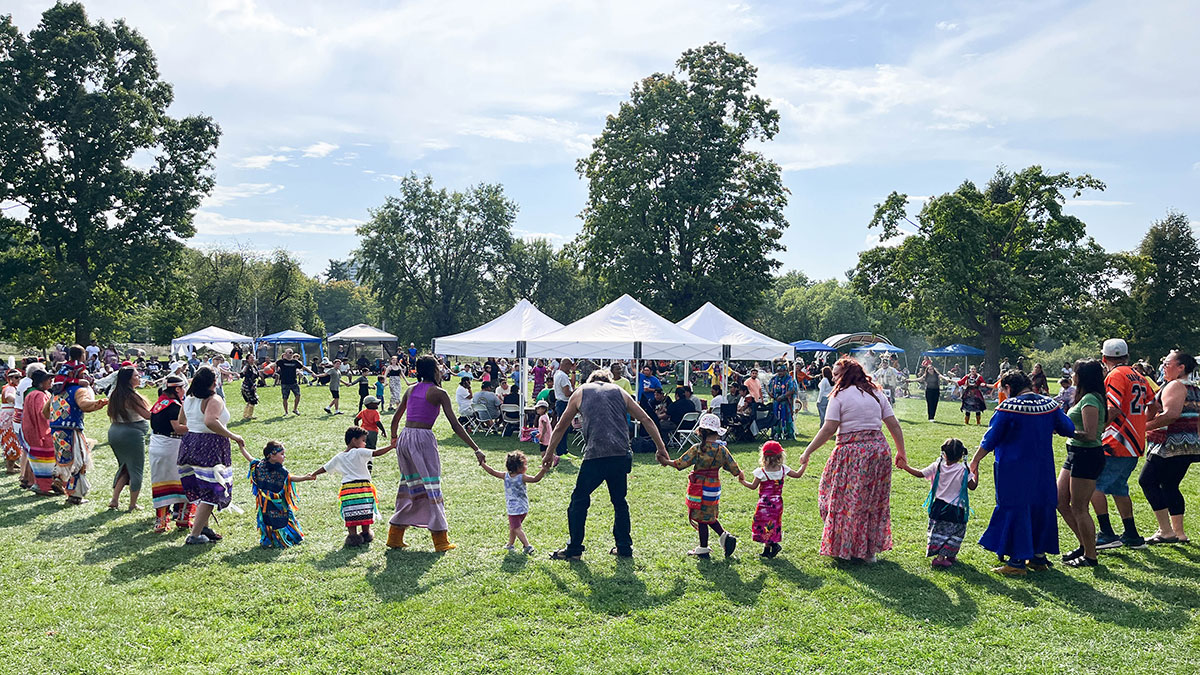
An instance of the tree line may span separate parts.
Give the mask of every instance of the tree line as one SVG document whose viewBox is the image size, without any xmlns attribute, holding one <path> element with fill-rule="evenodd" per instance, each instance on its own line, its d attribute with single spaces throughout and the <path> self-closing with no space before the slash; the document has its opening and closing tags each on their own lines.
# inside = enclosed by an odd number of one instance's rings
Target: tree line
<svg viewBox="0 0 1200 675">
<path fill-rule="evenodd" d="M 882 333 L 911 352 L 957 340 L 984 347 L 989 363 L 1034 349 L 1066 354 L 1114 335 L 1125 335 L 1138 353 L 1154 357 L 1173 347 L 1195 348 L 1200 317 L 1200 251 L 1186 215 L 1172 212 L 1152 225 L 1136 251 L 1107 252 L 1090 237 L 1084 221 L 1064 211 L 1067 200 L 1105 186 L 1092 176 L 1001 168 L 980 188 L 972 180 L 929 200 L 912 216 L 907 195 L 894 191 L 863 218 L 888 244 L 864 251 L 844 279 L 816 280 L 780 264 L 788 194 L 780 167 L 760 150 L 779 133 L 779 112 L 755 92 L 758 70 L 743 56 L 714 43 L 684 52 L 669 73 L 653 73 L 635 84 L 575 169 L 588 186 L 580 233 L 563 247 L 514 237 L 518 208 L 499 184 L 483 183 L 455 191 L 436 184 L 433 177 L 408 174 L 359 229 L 359 245 L 348 260 L 331 260 L 323 275 L 308 277 L 288 250 L 189 249 L 195 210 L 214 185 L 213 160 L 221 130 L 206 116 L 167 116 L 172 94 L 145 39 L 122 21 L 92 23 L 79 3 L 60 3 L 44 12 L 41 24 L 24 36 L 9 17 L 0 17 L 0 206 L 0 327 L 8 339 L 32 345 L 93 338 L 161 341 L 212 323 L 253 335 L 293 328 L 320 336 L 360 322 L 380 324 L 414 343 L 471 328 L 526 298 L 559 321 L 571 322 L 627 291 L 670 320 L 678 320 L 708 300 L 763 332 L 788 340 L 867 330 Z"/>
</svg>

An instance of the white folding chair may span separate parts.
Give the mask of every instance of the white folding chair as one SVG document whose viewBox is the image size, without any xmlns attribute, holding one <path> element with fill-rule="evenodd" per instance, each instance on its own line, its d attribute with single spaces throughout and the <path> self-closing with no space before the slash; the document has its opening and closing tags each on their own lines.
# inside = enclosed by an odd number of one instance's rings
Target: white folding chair
<svg viewBox="0 0 1200 675">
<path fill-rule="evenodd" d="M 520 406 L 516 404 L 503 404 L 500 406 L 501 418 L 501 422 L 506 432 L 508 426 L 512 425 L 519 433 L 521 426 L 522 418 Z"/>
<path fill-rule="evenodd" d="M 696 433 L 697 422 L 700 416 L 700 412 L 691 412 L 683 415 L 678 426 L 671 436 L 671 444 L 676 450 L 680 450 L 692 443 L 698 441 L 698 437 Z"/>
</svg>

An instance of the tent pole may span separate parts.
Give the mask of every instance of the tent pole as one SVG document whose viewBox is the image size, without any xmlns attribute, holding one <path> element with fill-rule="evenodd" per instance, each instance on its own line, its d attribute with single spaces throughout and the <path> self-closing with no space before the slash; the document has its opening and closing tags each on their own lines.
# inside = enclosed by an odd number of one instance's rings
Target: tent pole
<svg viewBox="0 0 1200 675">
<path fill-rule="evenodd" d="M 690 386 L 690 361 L 686 359 L 684 361 L 684 375 L 683 380 L 684 386 Z"/>
</svg>

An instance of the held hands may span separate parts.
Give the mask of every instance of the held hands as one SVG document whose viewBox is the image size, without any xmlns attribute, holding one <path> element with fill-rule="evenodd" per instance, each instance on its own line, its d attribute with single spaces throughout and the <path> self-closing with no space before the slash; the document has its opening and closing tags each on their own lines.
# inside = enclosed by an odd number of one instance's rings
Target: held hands
<svg viewBox="0 0 1200 675">
<path fill-rule="evenodd" d="M 479 465 L 482 466 L 486 460 L 486 456 L 480 449 L 476 448 L 474 452 L 475 452 L 475 457 Z"/>
</svg>

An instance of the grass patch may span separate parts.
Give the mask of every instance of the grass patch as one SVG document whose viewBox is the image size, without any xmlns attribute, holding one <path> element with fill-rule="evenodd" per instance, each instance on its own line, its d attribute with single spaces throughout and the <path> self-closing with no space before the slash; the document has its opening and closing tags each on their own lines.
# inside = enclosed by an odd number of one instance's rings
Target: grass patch
<svg viewBox="0 0 1200 675">
<path fill-rule="evenodd" d="M 809 474 L 785 487 L 783 554 L 763 561 L 748 534 L 756 496 L 726 476 L 721 521 L 744 542 L 732 560 L 697 561 L 684 555 L 696 539 L 686 520 L 684 475 L 638 455 L 630 485 L 635 559 L 611 559 L 611 509 L 602 487 L 594 496 L 584 563 L 565 564 L 544 557 L 566 541 L 565 510 L 579 460 L 571 458 L 529 490 L 531 512 L 524 526 L 539 552 L 531 557 L 502 551 L 507 536 L 502 482 L 485 474 L 444 423 L 439 425 L 450 532 L 458 550 L 436 555 L 424 531 L 410 531 L 411 550 L 386 553 L 382 536 L 368 549 L 345 550 L 333 476 L 299 485 L 300 521 L 307 535 L 305 545 L 284 551 L 259 549 L 244 463 L 236 456 L 235 500 L 247 513 L 222 515 L 216 528 L 226 539 L 213 547 L 182 547 L 183 533 L 153 534 L 148 474 L 142 513 L 105 511 L 115 460 L 104 442 L 105 417 L 90 415 L 88 433 L 99 442 L 90 504 L 73 508 L 19 491 L 14 476 L 0 482 L 0 583 L 7 608 L 0 670 L 8 672 L 513 672 L 598 673 L 859 671 L 864 672 L 1146 672 L 1195 672 L 1200 665 L 1195 617 L 1200 603 L 1200 547 L 1180 546 L 1106 554 L 1097 570 L 1054 570 L 1017 580 L 990 575 L 994 557 L 975 545 L 993 505 L 989 468 L 985 468 L 960 565 L 950 572 L 933 572 L 924 556 L 926 483 L 901 472 L 894 473 L 892 512 L 895 548 L 873 566 L 842 567 L 818 556 L 817 482 L 829 446 L 816 455 Z M 301 418 L 281 418 L 278 388 L 263 388 L 257 420 L 236 426 L 255 455 L 269 438 L 285 442 L 291 471 L 310 472 L 337 451 L 352 414 L 331 418 L 320 411 L 325 391 L 305 387 Z M 943 403 L 936 423 L 925 422 L 924 400 L 908 399 L 897 404 L 913 465 L 933 461 L 942 440 L 953 434 L 974 448 L 986 427 L 962 426 L 957 404 Z M 399 477 L 392 455 L 376 460 L 375 479 L 386 519 Z M 535 452 L 536 446 L 493 437 L 481 441 L 494 467 L 511 448 Z M 734 456 L 745 471 L 755 467 L 757 446 L 737 445 Z M 796 422 L 805 442 L 817 429 L 816 415 L 799 414 Z M 1152 530 L 1152 516 L 1138 493 L 1135 497 L 1139 527 Z M 1189 502 L 1199 504 L 1194 473 L 1184 484 Z M 235 416 L 242 406 L 235 389 L 230 389 Z M 1064 525 L 1063 550 L 1075 547 Z M 785 444 L 793 459 L 804 446 Z"/>
</svg>

